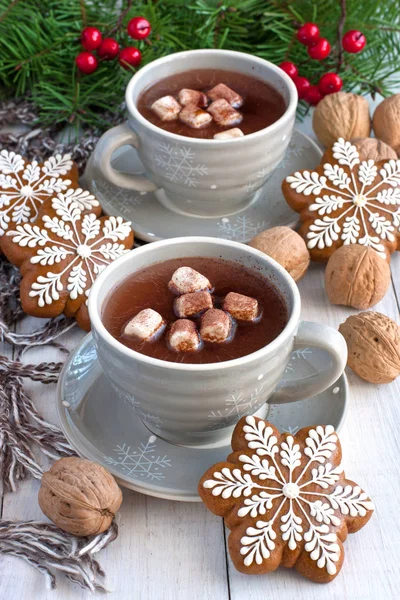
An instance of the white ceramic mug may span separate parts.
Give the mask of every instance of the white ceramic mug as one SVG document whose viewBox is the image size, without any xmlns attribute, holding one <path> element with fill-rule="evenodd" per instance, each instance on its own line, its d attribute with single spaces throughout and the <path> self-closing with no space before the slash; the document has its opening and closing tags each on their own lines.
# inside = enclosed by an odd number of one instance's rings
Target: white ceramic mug
<svg viewBox="0 0 400 600">
<path fill-rule="evenodd" d="M 222 50 L 194 50 L 173 54 L 154 61 L 136 73 L 127 86 L 126 101 L 128 112 L 128 123 L 115 127 L 104 134 L 97 144 L 93 156 L 93 165 L 108 180 L 119 187 L 137 190 L 143 192 L 164 190 L 156 196 L 166 207 L 180 213 L 207 217 L 227 216 L 245 208 L 254 198 L 283 157 L 292 135 L 297 103 L 297 91 L 291 79 L 278 67 L 267 61 L 244 53 Z M 174 134 L 157 127 L 144 118 L 137 109 L 138 98 L 145 89 L 161 79 L 180 72 L 208 68 L 229 70 L 254 76 L 269 83 L 282 94 L 287 107 L 285 113 L 275 122 L 266 128 L 244 137 L 230 140 L 196 139 Z M 117 171 L 111 166 L 111 158 L 115 150 L 124 145 L 129 145 L 135 148 L 145 168 L 146 176 L 124 174 Z"/>
<path fill-rule="evenodd" d="M 300 295 L 294 280 L 276 261 L 257 250 L 235 242 L 204 237 L 183 237 L 153 243 L 132 251 L 109 265 L 96 279 L 89 296 L 89 311 L 97 354 L 105 374 L 121 399 L 129 403 L 140 417 L 148 415 L 144 422 L 152 432 L 174 443 L 193 445 L 213 443 L 227 436 L 239 418 L 250 412 L 246 405 L 252 407 L 251 412 L 266 416 L 267 408 L 266 401 L 273 395 L 274 403 L 293 401 L 320 393 L 337 380 L 344 370 L 347 359 L 347 348 L 344 339 L 339 332 L 327 326 L 309 322 L 300 322 Z M 225 259 L 242 264 L 269 279 L 285 299 L 289 317 L 286 327 L 274 341 L 254 353 L 230 361 L 208 364 L 189 364 L 164 361 L 141 354 L 123 345 L 110 334 L 102 323 L 102 313 L 106 299 L 112 291 L 124 278 L 138 270 L 169 259 L 196 256 Z M 299 381 L 285 382 L 284 372 L 293 348 L 320 347 L 329 353 L 330 358 L 319 372 Z M 226 419 L 227 402 L 232 401 L 232 394 L 243 399 L 235 413 Z"/>
</svg>

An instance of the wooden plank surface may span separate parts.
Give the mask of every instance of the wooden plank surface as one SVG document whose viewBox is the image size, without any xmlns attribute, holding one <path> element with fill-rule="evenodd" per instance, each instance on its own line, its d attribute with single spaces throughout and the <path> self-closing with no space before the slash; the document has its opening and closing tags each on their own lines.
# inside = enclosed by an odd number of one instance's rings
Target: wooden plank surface
<svg viewBox="0 0 400 600">
<path fill-rule="evenodd" d="M 120 537 L 98 557 L 109 575 L 107 583 L 115 600 L 244 600 L 277 600 L 283 597 L 300 600 L 390 600 L 398 597 L 400 540 L 399 500 L 400 496 L 399 426 L 400 420 L 400 379 L 389 385 L 378 386 L 365 383 L 349 370 L 350 404 L 346 422 L 341 433 L 344 458 L 343 463 L 347 474 L 367 490 L 376 504 L 376 513 L 364 529 L 349 538 L 345 544 L 346 559 L 342 572 L 332 584 L 323 586 L 310 583 L 293 571 L 281 570 L 267 576 L 244 576 L 235 570 L 226 554 L 224 530 L 222 520 L 212 515 L 200 504 L 170 502 L 148 497 L 125 490 L 123 506 L 119 516 Z M 87 594 L 60 577 L 57 591 L 45 591 L 43 577 L 18 559 L 0 556 L 0 598 L 6 600 L 73 600 L 101 597 Z M 303 319 L 318 321 L 336 327 L 355 310 L 330 306 L 325 294 L 322 267 L 314 264 L 300 285 Z M 44 519 L 37 503 L 38 481 L 27 479 L 16 494 L 4 494 L 2 517 L 8 519 Z M 400 275 L 400 252 L 392 260 L 392 286 L 384 300 L 374 308 L 399 321 Z M 55 423 L 55 387 L 27 382 L 27 389 L 44 416 Z M 58 352 L 50 348 L 41 348 L 27 352 L 25 361 L 59 360 Z M 72 349 L 84 335 L 77 330 L 66 335 L 66 344 Z M 20 330 L 29 331 L 39 326 L 41 321 L 28 318 Z M 307 121 L 300 127 L 309 134 L 311 124 Z M 10 348 L 0 347 L 11 357 Z"/>
</svg>

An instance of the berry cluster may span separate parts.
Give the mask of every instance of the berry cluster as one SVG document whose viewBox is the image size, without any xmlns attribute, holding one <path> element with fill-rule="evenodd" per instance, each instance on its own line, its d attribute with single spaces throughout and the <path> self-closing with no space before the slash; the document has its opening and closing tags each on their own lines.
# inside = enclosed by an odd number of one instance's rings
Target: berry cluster
<svg viewBox="0 0 400 600">
<path fill-rule="evenodd" d="M 76 57 L 76 63 L 77 67 L 82 73 L 89 74 L 93 73 L 98 68 L 99 60 L 112 60 L 118 57 L 119 64 L 126 69 L 139 66 L 142 58 L 141 52 L 137 47 L 131 46 L 126 47 L 120 50 L 120 45 L 114 38 L 108 37 L 103 39 L 102 34 L 96 27 L 87 27 L 83 29 L 81 36 L 81 43 L 85 51 L 80 52 Z M 151 32 L 151 26 L 148 20 L 143 17 L 138 16 L 130 20 L 127 27 L 128 36 L 136 40 L 142 40 L 148 37 Z M 97 58 L 93 52 L 97 52 Z"/>
<path fill-rule="evenodd" d="M 311 105 L 317 105 L 320 100 L 326 95 L 340 91 L 343 84 L 342 80 L 338 74 L 333 72 L 329 72 L 322 75 L 317 85 L 312 85 L 308 79 L 299 75 L 297 66 L 293 62 L 285 61 L 280 64 L 280 68 L 286 72 L 292 79 L 297 88 L 299 99 L 303 99 Z M 296 36 L 298 41 L 307 47 L 307 51 L 310 58 L 319 61 L 324 60 L 330 54 L 331 46 L 329 42 L 326 38 L 320 37 L 320 31 L 318 26 L 314 23 L 305 23 L 298 30 Z M 366 39 L 364 34 L 356 30 L 351 30 L 346 32 L 342 39 L 342 46 L 344 51 L 350 53 L 357 53 L 363 50 L 366 44 Z"/>
</svg>

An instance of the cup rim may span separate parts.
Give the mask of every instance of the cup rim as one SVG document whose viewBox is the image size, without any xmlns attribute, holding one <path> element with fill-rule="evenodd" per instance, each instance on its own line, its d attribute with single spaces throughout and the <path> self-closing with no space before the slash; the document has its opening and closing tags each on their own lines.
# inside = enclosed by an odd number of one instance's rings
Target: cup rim
<svg viewBox="0 0 400 600">
<path fill-rule="evenodd" d="M 172 140 L 189 142 L 194 145 L 211 146 L 244 143 L 255 140 L 266 133 L 272 133 L 279 127 L 291 119 L 295 114 L 297 108 L 298 96 L 297 89 L 290 77 L 281 69 L 276 65 L 271 62 L 244 52 L 215 49 L 200 49 L 179 52 L 157 59 L 148 64 L 133 75 L 127 86 L 125 94 L 125 99 L 129 114 L 133 116 L 142 126 L 146 127 L 156 133 L 164 135 Z M 169 132 L 158 127 L 142 116 L 133 100 L 132 88 L 137 84 L 141 77 L 151 70 L 154 66 L 169 62 L 176 57 L 184 58 L 193 54 L 216 54 L 235 57 L 244 57 L 250 62 L 262 65 L 267 64 L 270 69 L 279 75 L 286 85 L 289 91 L 289 103 L 283 115 L 276 121 L 270 125 L 258 131 L 239 138 L 224 140 L 189 138 L 185 136 Z"/>
<path fill-rule="evenodd" d="M 88 301 L 88 309 L 92 328 L 104 341 L 126 357 L 151 366 L 172 371 L 199 372 L 205 372 L 216 371 L 243 366 L 257 359 L 272 353 L 295 331 L 300 319 L 301 302 L 299 290 L 295 282 L 286 270 L 276 261 L 259 250 L 234 241 L 202 236 L 185 236 L 150 243 L 130 251 L 108 265 L 96 279 L 90 291 Z M 144 254 L 152 248 L 161 248 L 172 245 L 179 245 L 192 244 L 197 242 L 217 244 L 227 247 L 233 247 L 240 250 L 245 251 L 273 267 L 284 280 L 292 295 L 293 307 L 287 323 L 279 335 L 267 345 L 254 352 L 238 358 L 221 362 L 197 364 L 166 361 L 148 356 L 127 347 L 112 336 L 103 324 L 98 307 L 98 295 L 112 270 L 116 270 L 123 264 L 139 254 Z"/>
</svg>

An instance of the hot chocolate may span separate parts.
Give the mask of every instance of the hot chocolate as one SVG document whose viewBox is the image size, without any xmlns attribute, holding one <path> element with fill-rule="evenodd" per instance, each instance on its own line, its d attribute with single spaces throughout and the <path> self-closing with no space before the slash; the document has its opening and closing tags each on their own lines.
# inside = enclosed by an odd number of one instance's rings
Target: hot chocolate
<svg viewBox="0 0 400 600">
<path fill-rule="evenodd" d="M 138 110 L 148 121 L 165 130 L 182 136 L 209 139 L 223 139 L 227 132 L 233 130 L 231 137 L 237 137 L 253 133 L 267 127 L 279 119 L 284 113 L 286 109 L 285 101 L 279 92 L 271 86 L 255 77 L 236 72 L 212 69 L 199 69 L 173 75 L 156 82 L 142 93 L 138 101 Z"/>
<path fill-rule="evenodd" d="M 168 260 L 137 271 L 123 280 L 109 296 L 105 303 L 102 317 L 105 327 L 122 344 L 143 354 L 166 361 L 201 364 L 227 361 L 253 353 L 268 344 L 279 335 L 286 325 L 288 318 L 288 312 L 283 298 L 270 282 L 254 271 L 244 267 L 240 264 L 216 258 L 193 257 Z"/>
</svg>

